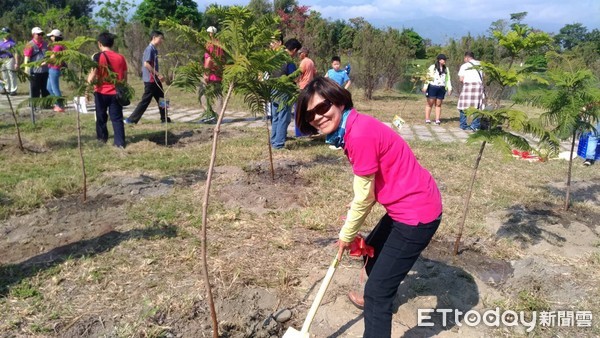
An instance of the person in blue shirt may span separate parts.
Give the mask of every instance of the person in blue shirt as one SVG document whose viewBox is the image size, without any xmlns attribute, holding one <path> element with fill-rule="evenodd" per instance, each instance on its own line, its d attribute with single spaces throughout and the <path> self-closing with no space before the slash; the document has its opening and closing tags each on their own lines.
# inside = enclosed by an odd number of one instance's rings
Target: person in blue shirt
<svg viewBox="0 0 600 338">
<path fill-rule="evenodd" d="M 351 81 L 348 74 L 346 70 L 341 69 L 341 60 L 339 56 L 333 56 L 331 60 L 332 64 L 332 69 L 329 69 L 325 76 L 331 79 L 337 83 L 344 88 L 348 89 L 351 84 Z"/>
<path fill-rule="evenodd" d="M 123 121 L 127 124 L 137 124 L 153 99 L 157 102 L 162 123 L 170 123 L 171 119 L 167 117 L 165 108 L 160 104 L 160 100 L 164 98 L 164 92 L 162 83 L 164 76 L 159 73 L 158 54 L 158 48 L 162 43 L 164 39 L 164 34 L 160 31 L 155 30 L 150 33 L 151 41 L 144 51 L 142 58 L 143 65 L 142 68 L 142 79 L 144 83 L 144 92 L 140 101 L 130 116 Z"/>
<path fill-rule="evenodd" d="M 287 98 L 275 98 L 271 103 L 272 124 L 270 141 L 273 149 L 284 149 L 287 133 L 287 129 L 291 121 L 292 111 L 292 105 L 289 104 Z M 270 76 L 271 78 L 275 78 L 283 76 L 288 76 L 295 72 L 297 68 L 294 62 L 288 62 L 283 64 L 280 69 L 273 72 Z M 285 49 L 292 59 L 297 55 L 298 51 L 302 48 L 302 44 L 297 39 L 293 38 L 285 42 Z"/>
</svg>

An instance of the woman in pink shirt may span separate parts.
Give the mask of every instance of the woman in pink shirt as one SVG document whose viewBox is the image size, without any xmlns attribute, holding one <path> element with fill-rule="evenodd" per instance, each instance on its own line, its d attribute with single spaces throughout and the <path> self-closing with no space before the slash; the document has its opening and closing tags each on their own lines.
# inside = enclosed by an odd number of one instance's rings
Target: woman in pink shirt
<svg viewBox="0 0 600 338">
<path fill-rule="evenodd" d="M 360 114 L 354 109 L 350 92 L 325 77 L 317 77 L 307 85 L 300 95 L 296 123 L 303 133 L 313 133 L 317 130 L 326 135 L 326 142 L 343 148 L 354 172 L 354 196 L 344 224 L 339 235 L 339 256 L 348 249 L 375 202 L 381 203 L 387 212 L 366 239 L 367 243 L 374 247 L 375 256 L 367 260 L 366 269 L 369 278 L 365 286 L 364 297 L 353 293 L 348 294 L 351 300 L 358 307 L 364 307 L 364 317 L 365 325 L 364 338 L 380 338 L 391 337 L 391 326 L 394 298 L 400 283 L 410 270 L 422 251 L 426 248 L 441 222 L 442 210 L 441 195 L 431 174 L 419 164 L 408 144 L 392 129 L 371 116 Z"/>
<path fill-rule="evenodd" d="M 49 70 L 49 75 L 47 85 L 47 89 L 51 96 L 60 98 L 62 95 L 60 88 L 60 81 L 61 69 L 64 65 L 61 63 L 54 63 L 50 61 L 48 66 Z M 57 29 L 54 29 L 47 35 L 50 39 L 52 43 L 55 43 L 63 40 L 63 37 L 61 31 Z M 60 52 L 66 49 L 63 45 L 53 44 L 51 51 L 53 52 L 50 56 L 52 61 L 55 57 L 55 52 Z M 61 99 L 57 99 L 54 105 L 54 112 L 65 112 L 64 105 Z"/>
</svg>

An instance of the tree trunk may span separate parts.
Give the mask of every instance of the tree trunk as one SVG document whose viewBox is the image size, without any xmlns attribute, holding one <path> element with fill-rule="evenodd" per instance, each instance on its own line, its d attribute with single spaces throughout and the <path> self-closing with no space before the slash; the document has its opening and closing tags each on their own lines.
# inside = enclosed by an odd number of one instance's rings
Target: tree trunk
<svg viewBox="0 0 600 338">
<path fill-rule="evenodd" d="M 573 156 L 575 144 L 576 136 L 576 132 L 573 132 L 570 154 L 568 169 L 566 188 L 566 196 L 565 200 L 564 209 L 567 212 L 570 206 L 570 192 L 571 182 L 572 170 Z"/>
<path fill-rule="evenodd" d="M 165 147 L 168 146 L 168 132 L 169 126 L 168 119 L 168 107 L 166 99 L 166 95 L 164 98 L 163 96 L 165 107 L 165 129 Z"/>
<path fill-rule="evenodd" d="M 6 97 L 8 101 L 10 109 L 11 109 L 12 116 L 14 120 L 17 135 L 18 145 L 18 146 L 21 152 L 24 152 L 24 149 L 21 136 L 20 134 L 20 130 L 18 124 L 18 120 L 11 101 L 8 91 L 6 93 Z"/>
<path fill-rule="evenodd" d="M 274 167 L 273 160 L 271 143 L 270 138 L 270 134 L 268 118 L 267 118 L 266 122 L 267 140 L 267 144 L 269 152 L 270 169 L 271 173 L 271 177 L 274 182 L 275 177 L 274 176 Z"/>
<path fill-rule="evenodd" d="M 207 290 L 207 295 L 211 314 L 213 330 L 213 338 L 219 338 L 217 317 L 208 273 L 207 250 L 207 246 L 206 242 L 207 238 L 207 217 L 210 188 L 212 180 L 212 176 L 216 160 L 218 137 L 225 110 L 231 95 L 235 84 L 232 81 L 229 85 L 228 91 L 220 111 L 217 122 L 213 132 L 212 151 L 206 181 L 202 207 L 201 253 L 203 262 L 203 275 Z"/>
<path fill-rule="evenodd" d="M 458 255 L 458 250 L 461 239 L 463 232 L 467 214 L 468 212 L 469 204 L 472 193 L 473 186 L 475 181 L 478 168 L 486 143 L 486 141 L 483 141 L 480 148 L 478 156 L 476 160 L 471 179 L 465 200 L 463 214 L 461 220 L 459 224 L 459 232 L 458 232 L 454 247 L 454 255 Z"/>
</svg>

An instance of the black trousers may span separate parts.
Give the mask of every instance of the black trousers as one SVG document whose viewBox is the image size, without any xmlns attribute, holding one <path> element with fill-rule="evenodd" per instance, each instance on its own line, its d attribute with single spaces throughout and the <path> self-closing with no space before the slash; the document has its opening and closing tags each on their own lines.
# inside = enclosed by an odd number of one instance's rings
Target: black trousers
<svg viewBox="0 0 600 338">
<path fill-rule="evenodd" d="M 140 102 L 128 118 L 130 122 L 136 123 L 140 120 L 142 116 L 151 102 L 153 98 L 154 98 L 158 105 L 160 98 L 164 98 L 164 94 L 162 88 L 162 83 L 158 80 L 155 82 L 144 82 L 144 92 Z M 159 106 L 161 121 L 165 121 L 165 109 Z"/>
<path fill-rule="evenodd" d="M 107 142 L 108 138 L 108 133 L 107 124 L 109 115 L 112 124 L 114 135 L 114 145 L 120 147 L 125 147 L 125 135 L 123 117 L 123 107 L 116 101 L 116 95 L 106 95 L 95 92 L 96 126 L 97 139 L 103 142 Z"/>
<path fill-rule="evenodd" d="M 31 97 L 33 98 L 46 97 L 50 95 L 49 91 L 47 89 L 47 84 L 49 76 L 48 72 L 43 73 L 32 73 L 30 79 L 30 83 Z"/>
<path fill-rule="evenodd" d="M 426 248 L 441 223 L 441 216 L 432 222 L 416 226 L 412 226 L 395 221 L 386 214 L 382 218 L 366 239 L 366 243 L 374 247 L 375 255 L 367 260 L 366 271 L 369 277 L 365 286 L 364 299 L 364 317 L 365 329 L 363 338 L 391 338 L 391 326 L 393 311 L 393 302 L 400 284 L 415 263 L 422 251 Z"/>
</svg>

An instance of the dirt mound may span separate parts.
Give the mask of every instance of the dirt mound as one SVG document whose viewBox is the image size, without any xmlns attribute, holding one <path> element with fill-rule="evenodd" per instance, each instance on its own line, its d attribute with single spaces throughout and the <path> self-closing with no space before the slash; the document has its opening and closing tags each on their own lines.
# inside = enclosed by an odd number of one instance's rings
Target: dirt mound
<svg viewBox="0 0 600 338">
<path fill-rule="evenodd" d="M 216 173 L 226 174 L 232 179 L 227 183 L 223 183 L 217 192 L 217 197 L 227 208 L 240 208 L 251 212 L 260 215 L 273 211 L 285 211 L 305 206 L 301 197 L 308 183 L 299 173 L 300 163 L 295 161 L 281 161 L 274 164 L 275 174 L 272 180 L 269 164 L 264 162 L 251 164 L 242 171 L 238 170 L 234 173 L 229 169 L 215 169 Z"/>
</svg>

